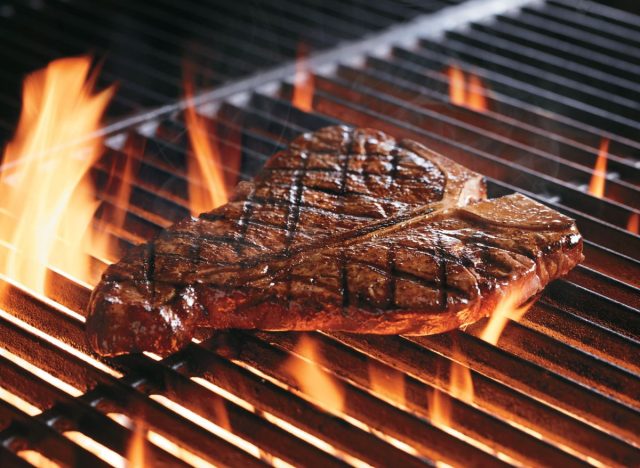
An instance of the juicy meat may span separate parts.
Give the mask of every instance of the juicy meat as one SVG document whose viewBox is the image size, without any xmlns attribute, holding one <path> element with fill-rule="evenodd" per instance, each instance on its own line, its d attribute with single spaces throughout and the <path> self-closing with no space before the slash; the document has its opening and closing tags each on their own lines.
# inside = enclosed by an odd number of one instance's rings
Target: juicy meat
<svg viewBox="0 0 640 468">
<path fill-rule="evenodd" d="M 335 126 L 302 135 L 293 141 L 288 148 L 270 158 L 262 172 L 252 183 L 241 183 L 230 203 L 197 218 L 185 219 L 162 233 L 150 243 L 133 249 L 119 262 L 108 268 L 90 301 L 87 329 L 92 347 L 104 355 L 147 350 L 163 354 L 176 349 L 189 341 L 197 327 L 209 325 L 210 315 L 197 296 L 194 285 L 186 284 L 185 275 L 191 275 L 201 267 L 247 262 L 255 257 L 277 252 L 287 253 L 301 245 L 395 216 L 401 216 L 426 205 L 455 206 L 484 198 L 486 192 L 483 177 L 410 140 L 397 141 L 379 131 Z"/>
<path fill-rule="evenodd" d="M 420 210 L 421 214 L 395 218 L 384 223 L 372 223 L 326 241 L 306 244 L 288 255 L 274 254 L 239 264 L 202 267 L 188 278 L 207 313 L 208 326 L 215 328 L 255 328 L 267 330 L 336 330 L 365 333 L 398 334 L 426 334 L 442 332 L 470 323 L 491 314 L 501 299 L 514 295 L 516 304 L 520 304 L 541 291 L 548 282 L 565 274 L 582 260 L 582 241 L 573 220 L 518 194 L 463 207 Z"/>
<path fill-rule="evenodd" d="M 490 312 L 501 291 L 521 285 L 525 299 L 575 264 L 580 258 L 580 237 L 569 219 L 528 200 L 519 202 L 510 209 L 525 209 L 554 218 L 544 229 L 530 219 L 509 227 L 490 203 L 486 209 L 494 214 L 473 217 L 473 209 L 460 211 L 457 207 L 485 197 L 483 178 L 414 142 L 394 139 L 378 131 L 332 127 L 298 137 L 288 149 L 273 156 L 253 184 L 241 184 L 232 202 L 198 218 L 188 218 L 160 234 L 156 240 L 132 250 L 123 260 L 107 269 L 90 302 L 87 328 L 92 346 L 103 355 L 146 350 L 162 354 L 176 350 L 188 342 L 198 327 L 233 327 L 275 329 L 323 329 L 383 333 L 435 333 L 470 322 Z M 519 235 L 518 247 L 531 251 L 517 253 L 503 245 Z M 446 230 L 441 223 L 468 223 Z"/>
</svg>

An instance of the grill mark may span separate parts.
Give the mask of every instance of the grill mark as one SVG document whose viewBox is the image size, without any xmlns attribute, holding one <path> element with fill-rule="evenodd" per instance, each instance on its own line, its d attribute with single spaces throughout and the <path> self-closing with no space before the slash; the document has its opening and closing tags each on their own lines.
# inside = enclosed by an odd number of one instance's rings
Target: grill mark
<svg viewBox="0 0 640 468">
<path fill-rule="evenodd" d="M 265 206 L 271 205 L 285 207 L 287 207 L 291 204 L 287 201 L 274 198 L 266 197 L 256 197 L 253 202 L 258 202 Z M 335 212 L 318 207 L 301 201 L 299 207 L 307 209 L 330 216 L 336 216 Z M 343 215 L 347 217 L 359 219 L 366 221 L 372 220 L 373 218 L 364 215 L 348 214 Z"/>
<path fill-rule="evenodd" d="M 246 236 L 248 228 L 248 221 L 252 215 L 253 207 L 252 199 L 255 192 L 256 186 L 254 190 L 249 194 L 243 205 L 243 209 L 240 217 L 238 220 L 237 224 L 239 228 L 240 241 L 246 241 Z M 234 248 L 237 254 L 241 256 L 242 252 L 240 246 L 242 244 L 238 243 Z"/>
<path fill-rule="evenodd" d="M 147 252 L 144 263 L 145 265 L 144 269 L 146 282 L 151 285 L 151 292 L 152 302 L 155 302 L 156 294 L 156 283 L 154 279 L 155 273 L 155 244 L 156 243 L 152 242 L 148 244 Z"/>
<path fill-rule="evenodd" d="M 338 196 L 353 195 L 377 202 L 381 201 L 394 204 L 408 206 L 413 206 L 414 204 L 387 197 L 379 196 L 368 193 L 360 192 L 351 190 L 333 189 L 325 187 L 311 185 L 307 185 L 306 188 L 329 195 Z M 282 184 L 274 183 L 270 186 L 277 187 L 281 187 L 285 188 L 290 187 L 286 184 Z M 345 178 L 348 174 L 344 174 Z"/>
<path fill-rule="evenodd" d="M 437 233 L 437 239 L 436 243 L 438 255 L 434 258 L 438 258 L 439 262 L 438 282 L 440 283 L 439 294 L 439 300 L 442 311 L 446 311 L 447 299 L 448 299 L 447 284 L 447 274 L 446 269 L 447 263 L 447 259 L 445 255 L 445 250 L 443 246 L 442 239 L 442 235 L 439 233 Z"/>
<path fill-rule="evenodd" d="M 345 201 L 344 196 L 346 192 L 348 172 L 349 154 L 353 151 L 352 147 L 354 142 L 353 131 L 349 131 L 349 139 L 346 145 L 348 150 L 343 154 L 340 155 L 342 159 L 340 186 L 340 207 L 338 215 L 338 220 L 344 221 Z M 347 262 L 345 246 L 340 249 L 341 292 L 342 290 L 342 313 L 345 314 L 350 301 L 348 285 Z"/>
<path fill-rule="evenodd" d="M 292 283 L 291 279 L 292 259 L 290 255 L 291 246 L 296 232 L 300 213 L 300 204 L 302 197 L 302 192 L 304 189 L 303 180 L 306 173 L 306 168 L 310 159 L 308 154 L 301 152 L 301 157 L 303 157 L 302 168 L 293 173 L 294 179 L 290 195 L 294 197 L 289 199 L 289 204 L 287 216 L 284 255 L 290 258 L 287 267 L 287 271 L 288 279 L 286 283 L 287 304 L 291 302 L 291 293 Z"/>
<path fill-rule="evenodd" d="M 267 250 L 263 246 L 256 244 L 245 238 L 240 238 L 227 235 L 223 235 L 217 236 L 205 234 L 195 234 L 189 231 L 168 231 L 166 236 L 163 237 L 163 240 L 171 241 L 171 239 L 180 238 L 191 241 L 194 243 L 198 242 L 207 241 L 213 243 L 224 243 L 235 249 L 236 246 L 240 245 L 245 248 L 254 248 L 262 251 Z M 160 255 L 171 255 L 167 253 L 163 253 Z"/>
<path fill-rule="evenodd" d="M 392 243 L 387 256 L 387 270 L 390 276 L 389 281 L 388 299 L 390 307 L 395 307 L 397 302 L 396 299 L 396 291 L 397 287 L 396 280 L 396 243 Z M 392 157 L 393 155 L 392 163 L 391 178 L 394 185 L 398 170 L 399 158 L 398 150 L 395 147 L 392 151 Z"/>
</svg>

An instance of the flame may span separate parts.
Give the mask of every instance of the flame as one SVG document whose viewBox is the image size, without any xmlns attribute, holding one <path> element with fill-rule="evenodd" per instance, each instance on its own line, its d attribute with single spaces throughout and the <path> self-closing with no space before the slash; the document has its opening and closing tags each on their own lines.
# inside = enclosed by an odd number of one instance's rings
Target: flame
<svg viewBox="0 0 640 468">
<path fill-rule="evenodd" d="M 471 373 L 464 355 L 460 350 L 456 340 L 452 348 L 452 359 L 449 378 L 448 389 L 448 393 L 453 397 L 471 404 L 474 400 L 474 388 Z M 452 426 L 451 419 L 451 408 L 450 404 L 451 400 L 443 397 L 443 391 L 434 388 L 428 400 L 429 406 L 429 417 L 432 423 L 437 426 L 443 428 Z"/>
<path fill-rule="evenodd" d="M 449 83 L 449 97 L 451 103 L 459 106 L 463 106 L 475 111 L 484 112 L 488 111 L 488 104 L 486 98 L 486 88 L 480 78 L 473 73 L 469 73 L 468 82 L 463 71 L 456 65 L 450 65 L 447 72 Z"/>
<path fill-rule="evenodd" d="M 505 295 L 501 298 L 493 312 L 486 326 L 480 334 L 480 338 L 494 345 L 496 345 L 503 331 L 509 320 L 519 321 L 528 310 L 534 304 L 535 300 L 529 301 L 523 304 L 524 297 L 517 291 Z"/>
<path fill-rule="evenodd" d="M 632 213 L 629 218 L 627 226 L 627 230 L 635 234 L 639 234 L 640 232 L 640 215 L 637 213 Z"/>
<path fill-rule="evenodd" d="M 147 428 L 143 421 L 138 419 L 133 422 L 133 434 L 130 441 L 126 456 L 127 462 L 127 468 L 145 468 Z"/>
<path fill-rule="evenodd" d="M 403 407 L 405 406 L 405 383 L 404 376 L 401 372 L 394 370 L 385 370 L 378 366 L 377 366 L 371 361 L 369 365 L 369 379 L 371 388 L 374 392 L 379 394 L 386 399 L 393 401 Z"/>
<path fill-rule="evenodd" d="M 185 95 L 188 103 L 185 112 L 185 119 L 192 151 L 192 157 L 188 159 L 187 166 L 189 185 L 189 191 L 190 211 L 195 215 L 211 210 L 227 202 L 227 194 L 223 173 L 221 169 L 221 161 L 220 152 L 216 141 L 212 141 L 205 117 L 198 114 L 193 104 L 193 97 L 194 93 L 192 82 L 188 78 L 184 83 Z"/>
<path fill-rule="evenodd" d="M 133 176 L 137 168 L 135 154 L 143 154 L 144 150 L 140 145 L 140 140 L 131 139 L 126 142 L 122 153 L 116 153 L 109 169 L 109 175 L 104 190 L 111 202 L 116 208 L 109 216 L 103 216 L 95 229 L 91 231 L 90 246 L 89 251 L 95 257 L 109 263 L 113 256 L 111 252 L 117 251 L 118 237 L 106 234 L 111 230 L 123 229 L 131 196 Z"/>
<path fill-rule="evenodd" d="M 300 43 L 298 47 L 296 63 L 296 69 L 294 79 L 294 86 L 292 102 L 295 107 L 305 112 L 313 112 L 313 107 L 314 85 L 313 74 L 308 71 L 307 59 L 308 55 L 308 48 L 305 43 Z"/>
<path fill-rule="evenodd" d="M 100 138 L 82 141 L 97 130 L 106 107 L 113 94 L 114 88 L 109 88 L 96 94 L 91 94 L 96 74 L 89 75 L 91 60 L 88 56 L 53 61 L 44 69 L 33 73 L 26 78 L 23 89 L 23 107 L 15 136 L 4 151 L 4 164 L 0 174 L 0 209 L 16 221 L 1 223 L 0 237 L 14 246 L 0 268 L 1 272 L 37 292 L 43 293 L 45 288 L 46 264 L 53 263 L 59 268 L 82 279 L 90 277 L 88 256 L 67 254 L 72 249 L 81 244 L 97 206 L 91 185 L 86 173 L 101 153 L 102 143 Z M 52 256 L 55 244 L 60 241 L 68 245 L 65 255 Z"/>
<path fill-rule="evenodd" d="M 485 87 L 481 79 L 474 74 L 469 74 L 469 83 L 468 87 L 466 105 L 471 109 L 480 112 L 484 112 L 488 110 L 488 106 L 486 98 Z"/>
<path fill-rule="evenodd" d="M 455 65 L 451 65 L 447 72 L 449 80 L 449 92 L 450 102 L 456 105 L 463 106 L 466 104 L 465 77 L 461 69 Z"/>
<path fill-rule="evenodd" d="M 609 139 L 603 138 L 600 143 L 599 153 L 596 162 L 591 180 L 589 185 L 588 192 L 596 197 L 601 198 L 604 196 L 606 176 L 607 159 L 609 144 Z"/>
<path fill-rule="evenodd" d="M 317 363 L 318 357 L 316 346 L 313 340 L 306 335 L 302 335 L 293 352 L 305 358 L 305 359 L 292 358 L 285 363 L 286 368 L 296 380 L 301 389 L 321 406 L 328 411 L 334 413 L 341 412 L 344 407 L 345 396 L 343 391 L 328 375 L 321 371 L 320 367 Z"/>
</svg>

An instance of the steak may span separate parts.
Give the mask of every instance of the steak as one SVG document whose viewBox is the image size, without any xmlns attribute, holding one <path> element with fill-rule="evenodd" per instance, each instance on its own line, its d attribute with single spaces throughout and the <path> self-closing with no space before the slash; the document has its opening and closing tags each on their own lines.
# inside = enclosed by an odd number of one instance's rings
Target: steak
<svg viewBox="0 0 640 468">
<path fill-rule="evenodd" d="M 483 248 L 457 258 L 459 247 L 448 234 L 428 238 L 413 231 L 447 215 L 468 223 L 473 211 L 458 211 L 458 207 L 485 197 L 485 189 L 482 177 L 410 140 L 398 141 L 376 130 L 331 127 L 296 138 L 288 148 L 272 157 L 254 183 L 242 183 L 230 203 L 197 218 L 189 218 L 162 232 L 155 240 L 133 249 L 118 263 L 109 267 L 91 297 L 87 327 L 90 342 L 97 352 L 109 355 L 143 350 L 164 354 L 180 348 L 192 338 L 197 327 L 223 328 L 228 327 L 299 330 L 319 329 L 385 333 L 434 333 L 468 323 L 489 312 L 503 284 L 525 284 L 526 298 L 569 267 L 581 254 L 558 256 L 558 251 L 579 252 L 579 237 L 571 221 L 553 211 L 557 246 L 551 248 L 551 231 L 519 226 L 509 228 L 537 234 L 527 239 L 548 250 L 538 262 L 532 249 L 528 256 L 491 244 L 493 237 L 488 233 Z M 419 255 L 405 247 L 375 249 L 376 239 L 396 239 L 405 228 L 407 237 L 426 241 Z M 479 277 L 475 284 L 467 277 L 466 289 L 452 280 L 462 274 L 457 269 Z M 465 228 L 460 230 L 471 239 L 490 231 L 478 225 L 475 237 Z M 535 205 L 535 212 L 547 213 L 548 209 Z M 356 251 L 363 256 L 358 262 L 351 258 Z M 495 265 L 482 265 L 496 257 Z M 427 270 L 438 273 L 427 279 Z"/>
<path fill-rule="evenodd" d="M 410 216 L 398 217 L 379 223 L 373 223 L 327 240 L 304 245 L 288 254 L 278 253 L 238 264 L 202 267 L 187 278 L 188 287 L 200 300 L 211 328 L 254 328 L 266 330 L 324 330 L 387 334 L 428 334 L 442 332 L 472 323 L 491 313 L 508 295 L 515 304 L 521 304 L 541 291 L 548 282 L 565 274 L 582 260 L 582 240 L 572 220 L 520 194 L 494 199 L 463 207 L 422 209 Z"/>
</svg>

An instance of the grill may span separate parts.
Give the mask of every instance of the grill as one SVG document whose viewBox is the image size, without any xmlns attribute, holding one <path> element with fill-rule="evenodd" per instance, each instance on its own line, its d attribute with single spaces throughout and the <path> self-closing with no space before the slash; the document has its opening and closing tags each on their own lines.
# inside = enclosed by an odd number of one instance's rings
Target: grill
<svg viewBox="0 0 640 468">
<path fill-rule="evenodd" d="M 105 359 L 94 355 L 85 343 L 83 316 L 91 287 L 51 268 L 46 296 L 36 295 L 11 280 L 0 278 L 5 294 L 0 297 L 0 465 L 28 466 L 24 453 L 35 453 L 64 465 L 122 465 L 143 428 L 145 461 L 150 465 L 315 466 L 352 465 L 582 465 L 631 466 L 640 463 L 640 238 L 638 234 L 640 171 L 639 112 L 640 18 L 598 3 L 571 0 L 434 2 L 420 8 L 408 2 L 306 2 L 267 2 L 260 12 L 265 43 L 244 42 L 238 32 L 250 18 L 241 8 L 222 2 L 180 10 L 164 0 L 151 7 L 101 1 L 93 11 L 77 2 L 52 2 L 60 23 L 74 26 L 50 56 L 38 40 L 15 45 L 33 53 L 22 58 L 29 63 L 75 52 L 85 35 L 99 51 L 117 44 L 143 54 L 146 35 L 160 34 L 144 21 L 153 19 L 171 22 L 164 41 L 194 29 L 181 45 L 215 36 L 221 54 L 207 66 L 215 76 L 214 87 L 194 98 L 225 160 L 225 178 L 230 186 L 255 174 L 267 158 L 300 133 L 336 123 L 375 127 L 397 137 L 410 137 L 487 176 L 491 198 L 519 191 L 576 219 L 585 240 L 585 261 L 566 278 L 553 282 L 520 321 L 509 321 L 496 346 L 479 338 L 486 320 L 459 331 L 423 337 L 349 335 L 342 333 L 279 333 L 232 331 L 204 334 L 183 350 L 164 359 L 148 354 Z M 163 55 L 175 68 L 140 62 L 137 69 L 126 55 L 110 58 L 102 78 L 123 80 L 105 133 L 105 154 L 92 170 L 102 203 L 95 220 L 116 240 L 111 260 L 189 213 L 187 190 L 186 159 L 191 156 L 182 113 L 186 102 L 176 100 L 180 79 L 180 45 Z M 448 70 L 453 66 L 479 79 L 487 91 L 486 110 L 451 104 Z M 284 363 L 313 367 L 317 380 L 330 379 L 344 398 L 344 408 L 333 411 L 299 385 Z M 305 40 L 311 45 L 307 64 L 314 80 L 313 108 L 309 113 L 293 106 L 296 45 Z M 121 206 L 110 189 L 109 170 L 132 146 L 137 169 L 128 206 Z M 105 22 L 136 17 L 139 36 L 106 39 L 90 22 L 105 11 Z M 46 6 L 32 2 L 25 12 L 14 6 L 1 9 L 12 28 L 45 21 Z M 609 142 L 605 191 L 601 198 L 587 192 L 603 138 Z M 471 403 L 450 389 L 451 374 L 459 367 L 470 370 L 475 393 Z M 432 423 L 431 407 L 436 396 L 450 412 L 447 425 Z M 316 347 L 313 360 L 296 347 L 302 335 Z M 37 37 L 48 41 L 62 33 L 42 26 Z M 122 228 L 104 224 L 118 213 L 125 215 Z M 93 284 L 107 261 L 95 258 Z M 17 110 L 16 94 L 2 100 Z M 193 49 L 211 57 L 214 47 Z M 155 85 L 164 74 L 168 88 Z M 5 40 L 14 30 L 0 29 Z"/>
</svg>

